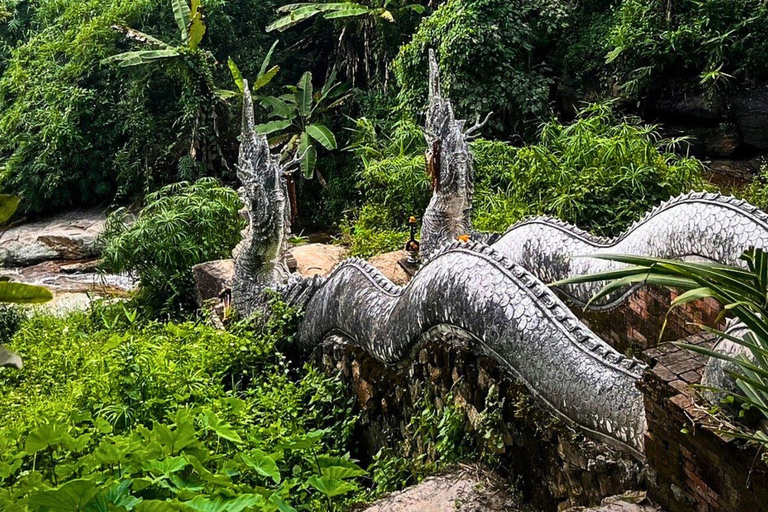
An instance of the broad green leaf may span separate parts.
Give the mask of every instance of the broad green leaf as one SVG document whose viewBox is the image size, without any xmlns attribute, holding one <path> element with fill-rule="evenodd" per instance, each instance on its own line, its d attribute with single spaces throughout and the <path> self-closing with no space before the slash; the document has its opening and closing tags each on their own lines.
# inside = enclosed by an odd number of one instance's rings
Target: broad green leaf
<svg viewBox="0 0 768 512">
<path fill-rule="evenodd" d="M 259 75 L 254 84 L 253 91 L 255 92 L 269 84 L 270 82 L 279 71 L 280 67 L 276 65 L 274 66 L 264 73 Z"/>
<path fill-rule="evenodd" d="M 198 476 L 206 482 L 217 486 L 228 487 L 233 487 L 230 476 L 222 474 L 215 474 L 205 468 L 198 458 L 186 453 L 184 456 L 189 463 L 191 464 Z"/>
<path fill-rule="evenodd" d="M 177 500 L 144 500 L 133 510 L 136 512 L 179 512 L 188 510 L 185 505 Z"/>
<path fill-rule="evenodd" d="M 306 480 L 310 485 L 328 497 L 332 497 L 344 494 L 359 489 L 356 485 L 346 481 L 340 480 L 326 476 L 319 476 L 315 475 Z"/>
<path fill-rule="evenodd" d="M 236 97 L 240 96 L 243 94 L 234 91 L 222 89 L 214 89 L 214 93 L 219 99 L 223 100 L 227 100 Z"/>
<path fill-rule="evenodd" d="M 246 466 L 261 475 L 272 479 L 277 484 L 279 484 L 281 480 L 281 474 L 275 460 L 266 453 L 260 450 L 255 450 L 248 455 L 243 453 L 240 454 L 241 459 Z"/>
<path fill-rule="evenodd" d="M 261 134 L 267 135 L 275 132 L 282 131 L 289 127 L 292 124 L 290 120 L 279 120 L 261 124 L 256 126 L 256 131 Z"/>
<path fill-rule="evenodd" d="M 298 111 L 301 116 L 309 116 L 311 112 L 313 91 L 312 80 L 312 74 L 309 72 L 305 72 L 300 79 L 297 86 L 296 97 Z"/>
<path fill-rule="evenodd" d="M 121 67 L 129 67 L 153 63 L 165 59 L 175 58 L 180 55 L 177 49 L 167 49 L 163 50 L 145 50 L 122 53 L 108 58 L 103 61 L 105 63 L 116 63 Z"/>
<path fill-rule="evenodd" d="M 5 194 L 0 194 L 0 224 L 6 223 L 12 216 L 16 211 L 18 207 L 20 202 L 20 198 L 18 196 Z"/>
<path fill-rule="evenodd" d="M 325 14 L 324 17 L 326 19 L 333 19 L 358 16 L 370 13 L 370 9 L 366 7 L 359 7 L 357 8 L 352 8 L 339 10 Z M 384 16 L 382 15 L 382 18 L 389 19 Z M 394 21 L 393 19 L 389 21 Z"/>
<path fill-rule="evenodd" d="M 188 39 L 187 27 L 191 18 L 191 10 L 186 0 L 172 0 L 172 6 L 176 23 L 181 33 L 181 39 L 182 43 L 186 43 Z"/>
<path fill-rule="evenodd" d="M 322 429 L 320 430 L 313 430 L 294 440 L 286 443 L 282 443 L 277 447 L 284 450 L 305 450 L 313 447 L 330 431 L 327 429 Z"/>
<path fill-rule="evenodd" d="M 209 498 L 203 496 L 199 496 L 184 503 L 190 509 L 197 512 L 240 512 L 244 510 L 260 509 L 265 506 L 267 502 L 264 497 L 258 494 L 243 494 L 235 498 L 231 498 L 219 495 L 219 496 Z"/>
<path fill-rule="evenodd" d="M 202 415 L 202 420 L 206 427 L 214 432 L 219 437 L 235 443 L 243 443 L 242 439 L 231 424 L 221 419 L 212 411 L 206 410 Z"/>
<path fill-rule="evenodd" d="M 328 128 L 323 125 L 317 124 L 311 124 L 306 127 L 306 133 L 327 149 L 332 150 L 337 148 L 337 142 L 333 133 Z"/>
<path fill-rule="evenodd" d="M 292 11 L 287 15 L 280 18 L 266 27 L 266 32 L 270 32 L 276 30 L 283 31 L 300 23 L 305 20 L 310 18 L 322 12 L 317 6 L 316 5 L 309 4 Z"/>
<path fill-rule="evenodd" d="M 40 304 L 50 301 L 53 297 L 50 291 L 43 287 L 21 283 L 4 281 L 0 283 L 0 302 L 20 304 Z"/>
<path fill-rule="evenodd" d="M 161 460 L 152 460 L 144 461 L 141 466 L 142 470 L 156 477 L 168 476 L 181 470 L 191 464 L 183 457 L 178 456 L 174 457 L 167 457 Z"/>
<path fill-rule="evenodd" d="M 106 490 L 101 492 L 86 508 L 87 512 L 112 512 L 116 510 L 124 510 L 129 511 L 135 508 L 142 500 L 131 495 L 130 490 L 133 480 L 127 479 L 116 483 Z"/>
<path fill-rule="evenodd" d="M 50 446 L 60 444 L 62 437 L 66 432 L 66 428 L 62 425 L 55 423 L 45 423 L 32 430 L 25 441 L 25 452 L 31 455 L 37 452 L 45 449 Z"/>
<path fill-rule="evenodd" d="M 32 492 L 28 500 L 28 504 L 33 510 L 42 508 L 45 510 L 53 512 L 72 512 L 83 511 L 88 503 L 98 494 L 99 489 L 93 478 L 79 479 L 71 480 L 54 489 Z"/>
<path fill-rule="evenodd" d="M 268 107 L 272 109 L 271 115 L 292 120 L 296 114 L 296 110 L 295 105 L 273 96 L 267 96 L 262 98 L 261 99 L 261 105 L 266 108 Z"/>
<path fill-rule="evenodd" d="M 300 165 L 303 176 L 307 179 L 313 179 L 317 158 L 317 149 L 312 145 L 304 146 L 304 149 L 300 144 L 300 154 L 302 155 Z"/>
<path fill-rule="evenodd" d="M 276 493 L 269 498 L 269 503 L 274 505 L 281 512 L 297 512 L 297 510 L 293 507 L 284 501 L 282 497 L 281 497 Z"/>
<path fill-rule="evenodd" d="M 189 30 L 189 38 L 188 42 L 189 46 L 193 51 L 197 49 L 206 32 L 206 26 L 203 19 L 203 15 L 201 11 L 197 11 L 192 19 Z"/>
<path fill-rule="evenodd" d="M 333 466 L 321 468 L 321 475 L 327 477 L 334 479 L 341 480 L 363 476 L 368 473 L 360 467 L 355 468 L 342 466 Z"/>
</svg>

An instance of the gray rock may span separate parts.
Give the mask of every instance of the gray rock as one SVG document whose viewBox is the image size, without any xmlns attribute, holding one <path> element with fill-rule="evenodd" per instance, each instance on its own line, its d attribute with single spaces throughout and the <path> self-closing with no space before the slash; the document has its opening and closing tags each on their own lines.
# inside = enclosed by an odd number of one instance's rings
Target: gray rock
<svg viewBox="0 0 768 512">
<path fill-rule="evenodd" d="M 20 370 L 23 366 L 22 360 L 20 356 L 14 352 L 9 350 L 0 344 L 0 367 L 12 367 Z"/>
<path fill-rule="evenodd" d="M 220 293 L 226 289 L 231 288 L 234 275 L 234 261 L 230 259 L 211 261 L 196 265 L 192 268 L 196 284 L 195 287 L 198 305 L 202 306 L 207 300 L 219 297 Z"/>
<path fill-rule="evenodd" d="M 737 125 L 741 133 L 744 143 L 761 150 L 768 150 L 768 86 L 742 91 L 731 97 L 731 109 Z"/>
<path fill-rule="evenodd" d="M 500 478 L 482 469 L 470 467 L 437 476 L 428 478 L 424 482 L 384 498 L 365 509 L 364 512 L 445 512 L 449 511 L 476 512 L 495 510 L 514 512 L 534 509 L 521 506 L 517 497 L 506 488 Z"/>
<path fill-rule="evenodd" d="M 9 229 L 3 236 L 0 246 L 0 266 L 25 266 L 48 260 L 74 260 L 98 257 L 102 248 L 99 237 L 104 228 L 106 215 L 97 211 L 75 211 L 62 214 L 46 219 L 20 225 Z"/>
</svg>

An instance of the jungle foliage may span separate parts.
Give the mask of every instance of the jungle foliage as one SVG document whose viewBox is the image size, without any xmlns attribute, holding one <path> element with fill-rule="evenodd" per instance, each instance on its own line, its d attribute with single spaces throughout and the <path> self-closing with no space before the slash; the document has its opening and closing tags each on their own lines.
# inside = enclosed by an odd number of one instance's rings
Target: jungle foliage
<svg viewBox="0 0 768 512">
<path fill-rule="evenodd" d="M 601 235 L 616 235 L 654 206 L 670 197 L 702 186 L 702 165 L 697 159 L 679 156 L 676 152 L 686 141 L 662 139 L 655 126 L 642 124 L 637 118 L 619 116 L 607 103 L 586 107 L 572 124 L 564 124 L 554 120 L 542 125 L 537 143 L 518 148 L 498 141 L 478 140 L 471 144 L 475 167 L 474 223 L 477 230 L 501 232 L 527 215 L 551 215 Z M 354 149 L 363 163 L 358 184 L 367 200 L 357 213 L 356 223 L 345 225 L 344 230 L 354 253 L 365 256 L 400 248 L 407 238 L 404 226 L 408 217 L 424 211 L 431 195 L 423 153 L 425 147 L 414 124 L 403 123 L 393 129 L 391 138 L 381 137 L 370 122 L 359 122 Z"/>
<path fill-rule="evenodd" d="M 290 346 L 295 326 L 295 313 L 276 302 L 273 315 L 266 321 L 235 325 L 228 333 L 198 323 L 140 323 L 135 311 L 123 305 L 101 306 L 63 318 L 38 314 L 25 321 L 11 346 L 20 352 L 26 363 L 24 371 L 0 371 L 4 397 L 0 407 L 0 507 L 4 510 L 60 511 L 91 510 L 154 511 L 266 510 L 339 510 L 344 501 L 360 490 L 360 478 L 366 474 L 347 453 L 356 419 L 339 381 L 307 366 L 294 366 L 280 351 Z"/>
<path fill-rule="evenodd" d="M 136 218 L 128 209 L 120 208 L 110 215 L 103 235 L 106 245 L 103 254 L 105 268 L 115 272 L 128 272 L 139 279 L 140 289 L 138 299 L 150 316 L 193 312 L 196 308 L 192 266 L 207 261 L 231 257 L 232 250 L 241 238 L 241 231 L 245 225 L 239 213 L 242 203 L 233 189 L 221 185 L 213 178 L 203 178 L 194 183 L 182 182 L 167 186 L 147 196 L 146 204 Z"/>
</svg>

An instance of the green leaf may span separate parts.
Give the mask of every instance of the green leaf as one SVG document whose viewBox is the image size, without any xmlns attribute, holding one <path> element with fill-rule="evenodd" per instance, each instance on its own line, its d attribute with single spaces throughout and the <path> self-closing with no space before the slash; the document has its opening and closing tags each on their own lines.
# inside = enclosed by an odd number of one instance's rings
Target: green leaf
<svg viewBox="0 0 768 512">
<path fill-rule="evenodd" d="M 71 480 L 54 489 L 40 491 L 36 491 L 30 494 L 28 501 L 29 508 L 38 509 L 42 508 L 48 511 L 55 512 L 59 511 L 64 512 L 73 512 L 85 510 L 86 505 L 98 494 L 99 489 L 93 478 Z"/>
<path fill-rule="evenodd" d="M 366 7 L 358 7 L 356 8 L 352 8 L 340 10 L 333 12 L 328 13 L 324 15 L 324 19 L 333 19 L 351 17 L 359 16 L 370 12 L 370 9 Z"/>
<path fill-rule="evenodd" d="M 243 494 L 235 498 L 229 498 L 221 495 L 213 497 L 198 496 L 184 504 L 190 509 L 197 512 L 240 512 L 246 509 L 260 509 L 266 505 L 266 501 L 264 497 L 258 494 Z"/>
<path fill-rule="evenodd" d="M 188 510 L 185 505 L 177 500 L 143 500 L 134 510 L 137 512 L 179 512 Z"/>
<path fill-rule="evenodd" d="M 302 141 L 299 146 L 299 154 L 302 155 L 300 165 L 303 176 L 307 179 L 313 179 L 317 156 L 317 151 L 315 147 L 305 140 L 308 138 L 306 132 L 302 134 Z"/>
<path fill-rule="evenodd" d="M 0 283 L 0 302 L 20 304 L 40 304 L 50 301 L 53 297 L 50 291 L 43 287 L 21 283 L 2 281 Z"/>
<path fill-rule="evenodd" d="M 269 50 L 262 62 L 257 78 L 259 78 L 265 74 L 266 74 L 274 50 L 279 42 L 277 39 L 272 45 Z"/>
<path fill-rule="evenodd" d="M 206 410 L 202 415 L 202 419 L 205 426 L 214 432 L 219 437 L 235 443 L 243 443 L 242 439 L 231 424 L 221 419 L 212 411 Z"/>
<path fill-rule="evenodd" d="M 6 223 L 12 216 L 16 211 L 18 207 L 20 202 L 20 198 L 18 196 L 5 194 L 0 194 L 0 224 Z"/>
<path fill-rule="evenodd" d="M 315 475 L 306 480 L 310 485 L 328 497 L 332 497 L 347 493 L 359 489 L 356 485 L 346 481 L 340 480 L 326 476 L 319 476 Z"/>
<path fill-rule="evenodd" d="M 337 149 L 337 142 L 333 133 L 328 128 L 323 125 L 317 124 L 311 124 L 306 127 L 307 133 L 324 147 L 329 150 Z"/>
<path fill-rule="evenodd" d="M 103 60 L 104 63 L 116 63 L 121 67 L 129 67 L 153 63 L 161 60 L 179 57 L 180 53 L 177 49 L 166 49 L 164 50 L 145 50 L 122 53 Z"/>
<path fill-rule="evenodd" d="M 299 114 L 306 117 L 310 115 L 311 111 L 313 97 L 312 74 L 309 72 L 305 72 L 299 81 L 296 94 L 297 106 Z"/>
<path fill-rule="evenodd" d="M 134 509 L 142 500 L 131 495 L 130 490 L 133 480 L 127 479 L 116 483 L 106 490 L 100 493 L 88 506 L 86 510 L 89 512 L 112 512 L 116 510 L 124 510 L 129 511 Z"/>
<path fill-rule="evenodd" d="M 280 68 L 278 65 L 274 66 L 264 73 L 259 75 L 254 84 L 253 91 L 255 92 L 269 84 L 274 77 L 279 72 Z"/>
<path fill-rule="evenodd" d="M 202 12 L 198 10 L 192 19 L 189 30 L 189 38 L 188 43 L 191 50 L 196 51 L 206 32 L 206 26 L 204 22 Z"/>
<path fill-rule="evenodd" d="M 32 430 L 26 439 L 24 451 L 31 455 L 37 452 L 45 449 L 52 445 L 56 445 L 61 442 L 63 436 L 66 432 L 66 428 L 62 425 L 50 422 L 39 426 Z"/>
<path fill-rule="evenodd" d="M 355 468 L 344 466 L 333 466 L 321 468 L 321 475 L 338 480 L 344 480 L 344 479 L 364 476 L 368 473 L 360 467 Z"/>
<path fill-rule="evenodd" d="M 191 18 L 191 13 L 189 5 L 187 4 L 187 0 L 172 0 L 172 6 L 176 23 L 181 33 L 181 39 L 182 43 L 186 43 L 188 39 L 187 27 Z"/>
<path fill-rule="evenodd" d="M 292 11 L 287 15 L 279 19 L 266 27 L 266 32 L 271 32 L 275 30 L 283 31 L 300 23 L 305 20 L 310 18 L 320 13 L 322 11 L 315 5 L 306 5 L 304 6 Z"/>
<path fill-rule="evenodd" d="M 144 461 L 141 466 L 142 470 L 149 473 L 155 477 L 168 476 L 181 470 L 191 464 L 183 457 L 177 456 L 175 457 L 167 457 L 161 460 L 152 460 Z"/>
<path fill-rule="evenodd" d="M 272 479 L 277 484 L 279 484 L 281 480 L 281 475 L 278 467 L 274 459 L 266 453 L 260 450 L 255 450 L 248 455 L 241 453 L 240 455 L 241 459 L 246 466 L 261 475 Z"/>
<path fill-rule="evenodd" d="M 256 126 L 256 131 L 261 134 L 265 135 L 284 130 L 289 127 L 293 123 L 289 120 L 278 120 L 262 124 Z"/>
<path fill-rule="evenodd" d="M 295 105 L 273 96 L 268 96 L 261 98 L 261 105 L 266 108 L 268 107 L 272 109 L 271 116 L 275 116 L 288 119 L 293 119 L 296 114 L 296 109 Z"/>
<path fill-rule="evenodd" d="M 329 429 L 323 429 L 319 430 L 314 430 L 307 433 L 295 440 L 285 443 L 281 443 L 277 448 L 284 450 L 305 450 L 313 447 L 318 444 L 322 437 L 329 433 Z"/>
</svg>

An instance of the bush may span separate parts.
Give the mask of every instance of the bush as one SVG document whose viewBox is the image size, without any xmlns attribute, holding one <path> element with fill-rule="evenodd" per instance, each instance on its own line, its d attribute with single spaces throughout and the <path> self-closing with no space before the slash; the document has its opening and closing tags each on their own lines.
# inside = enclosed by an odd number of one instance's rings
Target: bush
<svg viewBox="0 0 768 512">
<path fill-rule="evenodd" d="M 566 13 L 561 2 L 548 0 L 448 0 L 421 23 L 411 42 L 403 46 L 393 64 L 394 73 L 401 88 L 402 101 L 415 115 L 427 105 L 428 70 L 427 62 L 428 48 L 435 48 L 445 91 L 450 96 L 460 117 L 469 117 L 493 111 L 494 115 L 489 126 L 501 133 L 506 130 L 523 129 L 523 121 L 542 116 L 546 111 L 551 81 L 548 76 L 543 49 L 549 42 L 551 33 L 555 33 L 562 27 Z"/>
<path fill-rule="evenodd" d="M 663 140 L 653 126 L 641 125 L 636 118 L 619 118 L 608 105 L 594 105 L 582 111 L 574 123 L 566 125 L 554 120 L 542 126 L 539 144 L 517 148 L 498 141 L 477 140 L 470 144 L 475 164 L 475 190 L 473 216 L 475 228 L 482 231 L 503 231 L 527 215 L 551 215 L 601 235 L 616 235 L 660 202 L 702 185 L 702 165 L 697 159 L 679 156 L 673 152 L 675 141 Z M 358 138 L 368 141 L 357 146 L 363 161 L 359 185 L 365 192 L 367 202 L 359 211 L 356 223 L 345 225 L 344 232 L 354 254 L 368 257 L 378 252 L 399 249 L 407 238 L 405 224 L 409 215 L 420 216 L 426 208 L 431 194 L 421 145 L 408 146 L 409 154 L 400 154 L 395 146 L 378 143 L 370 131 L 358 130 Z"/>
<path fill-rule="evenodd" d="M 344 454 L 356 419 L 339 380 L 324 376 L 309 366 L 293 368 L 275 346 L 288 342 L 295 331 L 295 313 L 278 303 L 274 315 L 262 322 L 235 325 L 231 333 L 198 324 L 139 323 L 134 313 L 118 304 L 63 318 L 39 314 L 31 318 L 15 337 L 12 345 L 26 360 L 23 371 L 0 371 L 4 399 L 0 405 L 0 507 L 4 510 L 119 510 L 146 509 L 223 510 L 262 509 L 268 502 L 286 509 L 284 502 L 308 510 L 339 510 L 344 499 L 359 487 L 356 481 L 366 473 Z"/>
<path fill-rule="evenodd" d="M 0 182 L 3 189 L 23 196 L 26 212 L 41 212 L 111 201 L 115 196 L 128 201 L 168 183 L 197 178 L 206 172 L 228 177 L 226 168 L 206 169 L 192 159 L 183 157 L 189 154 L 192 127 L 198 121 L 189 113 L 205 99 L 185 93 L 198 84 L 185 83 L 191 72 L 176 63 L 122 71 L 102 59 L 135 48 L 109 27 L 125 24 L 176 45 L 180 37 L 168 0 L 90 0 L 43 0 L 35 2 L 0 1 Z M 207 0 L 205 48 L 212 51 L 219 63 L 225 63 L 229 55 L 237 60 L 246 76 L 253 76 L 272 38 L 262 33 L 279 0 L 260 2 L 252 0 Z M 234 101 L 232 110 L 219 116 L 215 130 L 210 119 L 200 121 L 202 128 L 214 133 L 230 164 L 234 160 L 238 122 L 229 122 L 239 113 Z M 201 70 L 228 88 L 233 86 L 226 65 Z"/>
<path fill-rule="evenodd" d="M 140 283 L 139 301 L 151 315 L 178 313 L 195 309 L 194 282 L 191 266 L 202 262 L 229 257 L 233 248 L 239 242 L 244 223 L 238 212 L 242 205 L 235 191 L 210 178 L 204 178 L 194 183 L 183 182 L 165 187 L 147 197 L 147 204 L 134 222 L 130 213 L 121 208 L 109 217 L 105 231 L 104 264 L 113 272 L 128 272 L 137 277 Z"/>
<path fill-rule="evenodd" d="M 761 0 L 687 0 L 665 3 L 652 0 L 623 0 L 617 10 L 614 25 L 610 32 L 608 43 L 612 49 L 608 55 L 608 62 L 612 64 L 616 77 L 623 85 L 626 92 L 636 96 L 656 91 L 676 78 L 694 86 L 704 85 L 710 92 L 735 80 L 746 82 L 762 81 L 768 78 L 768 6 Z"/>
</svg>

